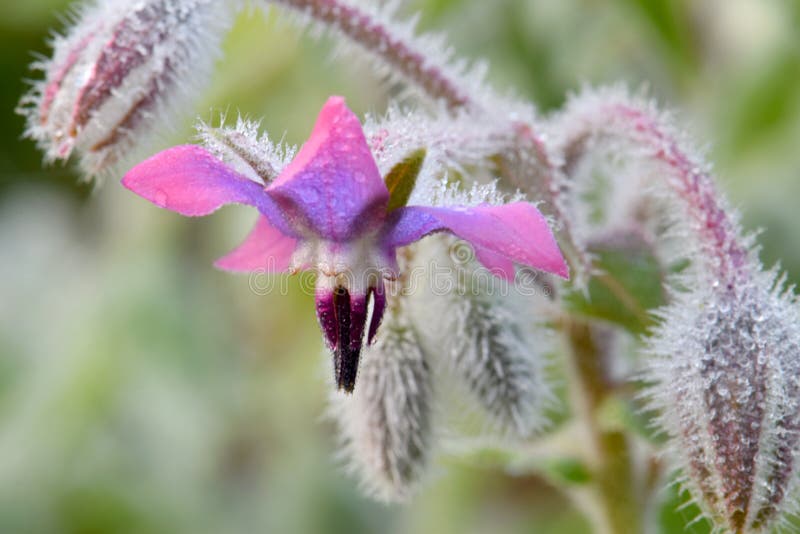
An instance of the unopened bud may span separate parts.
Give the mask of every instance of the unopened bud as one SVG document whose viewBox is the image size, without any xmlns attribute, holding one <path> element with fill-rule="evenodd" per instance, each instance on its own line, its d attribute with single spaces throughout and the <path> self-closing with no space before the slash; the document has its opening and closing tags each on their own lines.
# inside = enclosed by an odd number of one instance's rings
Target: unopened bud
<svg viewBox="0 0 800 534">
<path fill-rule="evenodd" d="M 527 314 L 509 301 L 513 296 L 499 297 L 492 295 L 470 295 L 461 297 L 461 302 L 454 302 L 452 307 L 453 331 L 459 333 L 450 337 L 446 346 L 447 352 L 456 370 L 462 377 L 471 392 L 500 431 L 510 431 L 518 437 L 527 437 L 546 424 L 542 413 L 551 394 L 545 379 L 543 348 L 547 343 L 544 338 L 534 339 L 530 318 L 532 314 Z"/>
<path fill-rule="evenodd" d="M 20 110 L 28 119 L 27 136 L 37 141 L 49 161 L 66 160 L 74 152 L 80 155 L 82 168 L 89 176 L 102 173 L 121 161 L 167 118 L 174 117 L 176 108 L 184 108 L 189 94 L 208 73 L 219 53 L 221 38 L 231 23 L 234 2 L 210 0 L 148 0 L 125 2 L 103 0 L 86 6 L 66 36 L 55 38 L 53 60 L 34 66 L 45 71 L 45 76 L 21 102 Z"/>
<path fill-rule="evenodd" d="M 333 395 L 331 411 L 338 423 L 352 470 L 358 475 L 366 491 L 378 499 L 386 501 L 404 501 L 410 497 L 423 475 L 428 459 L 431 439 L 430 372 L 415 332 L 402 316 L 402 311 L 392 305 L 378 333 L 375 344 L 365 349 L 358 382 L 352 395 Z"/>
<path fill-rule="evenodd" d="M 202 122 L 197 125 L 198 135 L 204 146 L 215 156 L 229 165 L 241 174 L 256 182 L 266 184 L 273 180 L 293 158 L 297 149 L 280 144 L 276 145 L 271 142 L 267 134 L 259 135 L 260 123 L 238 117 L 235 127 L 220 126 L 216 128 Z"/>
<path fill-rule="evenodd" d="M 527 287 L 525 293 L 511 281 L 500 279 L 477 262 L 470 246 L 451 237 L 437 236 L 417 245 L 420 256 L 433 264 L 431 292 L 415 296 L 412 316 L 415 324 L 426 338 L 426 346 L 437 347 L 449 372 L 458 379 L 488 418 L 491 429 L 518 438 L 527 437 L 546 425 L 545 409 L 553 397 L 545 375 L 545 352 L 552 347 L 550 334 L 541 323 L 546 320 L 546 308 L 550 303 L 545 289 Z"/>
<path fill-rule="evenodd" d="M 663 313 L 664 321 L 651 342 L 651 351 L 655 357 L 650 369 L 655 385 L 652 390 L 655 406 L 661 413 L 661 424 L 672 437 L 676 456 L 682 467 L 692 494 L 715 524 L 731 532 L 760 532 L 768 530 L 780 513 L 788 508 L 786 501 L 796 482 L 798 443 L 800 435 L 800 341 L 796 304 L 786 296 L 765 288 L 767 283 L 746 281 L 737 286 L 715 283 L 709 288 L 682 295 Z"/>
</svg>

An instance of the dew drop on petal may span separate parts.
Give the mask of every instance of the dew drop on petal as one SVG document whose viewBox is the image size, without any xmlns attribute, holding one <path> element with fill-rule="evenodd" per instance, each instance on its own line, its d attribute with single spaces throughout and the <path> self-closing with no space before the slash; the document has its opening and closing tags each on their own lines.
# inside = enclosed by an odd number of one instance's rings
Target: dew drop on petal
<svg viewBox="0 0 800 534">
<path fill-rule="evenodd" d="M 166 207 L 169 199 L 167 194 L 163 189 L 158 189 L 155 193 L 153 201 L 156 205 L 162 208 Z"/>
</svg>

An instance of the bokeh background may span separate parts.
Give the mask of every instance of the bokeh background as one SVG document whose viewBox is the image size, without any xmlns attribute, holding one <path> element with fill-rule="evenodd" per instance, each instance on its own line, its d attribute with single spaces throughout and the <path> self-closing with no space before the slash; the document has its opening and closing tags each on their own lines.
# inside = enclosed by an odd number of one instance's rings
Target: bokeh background
<svg viewBox="0 0 800 534">
<path fill-rule="evenodd" d="M 81 183 L 72 165 L 43 168 L 34 144 L 21 138 L 24 123 L 13 111 L 24 88 L 32 52 L 47 53 L 45 38 L 66 11 L 66 0 L 0 1 L 0 318 L 0 533 L 506 533 L 582 533 L 590 530 L 576 510 L 545 479 L 507 471 L 494 455 L 438 455 L 433 480 L 409 507 L 384 506 L 362 498 L 335 458 L 336 441 L 331 424 L 322 417 L 328 389 L 311 298 L 299 291 L 261 296 L 250 290 L 247 277 L 228 276 L 213 269 L 210 262 L 240 241 L 255 216 L 245 209 L 229 208 L 208 219 L 188 220 L 154 208 L 109 179 L 100 189 Z M 408 9 L 422 11 L 422 27 L 445 31 L 461 55 L 490 59 L 493 84 L 533 99 L 543 112 L 557 108 L 582 83 L 645 86 L 700 139 L 705 141 L 723 187 L 742 210 L 747 228 L 762 228 L 762 257 L 768 265 L 779 260 L 796 283 L 800 275 L 800 2 L 789 0 L 415 0 Z M 243 14 L 226 43 L 226 55 L 196 114 L 210 120 L 223 111 L 264 118 L 263 126 L 274 136 L 301 143 L 326 96 L 342 93 L 357 112 L 385 110 L 387 92 L 367 67 L 329 58 L 329 41 L 311 39 L 273 17 Z M 682 517 L 671 502 L 659 512 L 662 532 L 683 532 Z M 192 133 L 189 121 L 176 127 L 176 144 Z"/>
</svg>

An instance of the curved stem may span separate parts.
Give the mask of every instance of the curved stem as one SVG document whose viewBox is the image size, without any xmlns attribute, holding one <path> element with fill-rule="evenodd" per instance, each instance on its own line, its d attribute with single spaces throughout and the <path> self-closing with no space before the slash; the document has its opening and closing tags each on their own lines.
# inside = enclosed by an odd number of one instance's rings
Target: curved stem
<svg viewBox="0 0 800 534">
<path fill-rule="evenodd" d="M 378 57 L 389 66 L 394 74 L 400 74 L 403 78 L 422 89 L 427 96 L 443 101 L 450 110 L 474 104 L 474 100 L 469 96 L 459 82 L 447 73 L 447 65 L 437 64 L 398 29 L 392 27 L 393 22 L 361 8 L 341 0 L 264 0 L 298 11 L 325 26 L 337 30 L 350 40 Z"/>
<path fill-rule="evenodd" d="M 595 96 L 574 98 L 561 115 L 558 125 L 569 132 L 563 151 L 573 150 L 575 146 L 590 146 L 589 140 L 607 137 L 626 140 L 638 149 L 640 155 L 665 167 L 665 183 L 683 203 L 692 228 L 704 250 L 705 257 L 716 279 L 732 287 L 743 276 L 748 276 L 748 247 L 742 239 L 739 226 L 722 195 L 718 192 L 713 178 L 701 161 L 683 147 L 679 137 L 665 121 L 650 106 L 611 94 L 602 94 Z M 574 158 L 567 157 L 566 166 Z"/>
</svg>

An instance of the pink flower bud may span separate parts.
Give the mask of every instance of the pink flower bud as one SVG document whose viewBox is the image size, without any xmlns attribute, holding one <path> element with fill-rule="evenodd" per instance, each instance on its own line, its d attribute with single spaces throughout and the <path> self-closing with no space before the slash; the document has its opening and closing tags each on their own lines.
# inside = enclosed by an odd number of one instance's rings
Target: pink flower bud
<svg viewBox="0 0 800 534">
<path fill-rule="evenodd" d="M 138 146 L 182 105 L 191 100 L 186 97 L 210 69 L 220 47 L 220 39 L 232 19 L 231 3 L 209 0 L 152 0 L 129 2 L 103 0 L 81 9 L 77 22 L 66 35 L 55 39 L 53 59 L 33 66 L 44 71 L 45 76 L 22 101 L 20 109 L 28 118 L 27 136 L 37 141 L 49 160 L 66 160 L 74 151 L 80 155 L 83 170 L 91 176 L 107 171 Z"/>
</svg>

